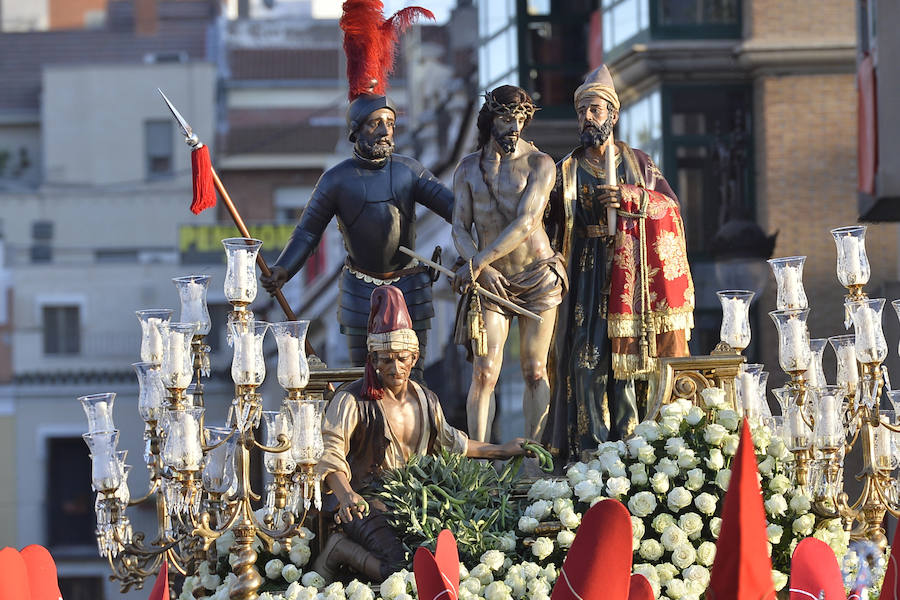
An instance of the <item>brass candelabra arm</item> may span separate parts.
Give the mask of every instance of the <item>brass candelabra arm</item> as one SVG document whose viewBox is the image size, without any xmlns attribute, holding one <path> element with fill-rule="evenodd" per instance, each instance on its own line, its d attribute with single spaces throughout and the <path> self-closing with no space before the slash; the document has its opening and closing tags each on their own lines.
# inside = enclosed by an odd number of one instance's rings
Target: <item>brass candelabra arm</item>
<svg viewBox="0 0 900 600">
<path fill-rule="evenodd" d="M 156 495 L 160 487 L 160 479 L 157 477 L 150 481 L 150 485 L 146 494 L 137 498 L 133 498 L 128 502 L 128 506 L 134 506 L 142 504 Z"/>
<path fill-rule="evenodd" d="M 255 438 L 251 438 L 252 445 L 263 451 L 271 453 L 282 453 L 291 449 L 291 443 L 288 437 L 284 434 L 280 434 L 277 436 L 278 446 L 267 446 L 258 442 Z"/>
<path fill-rule="evenodd" d="M 211 544 L 222 535 L 233 527 L 243 513 L 242 508 L 242 500 L 233 504 L 233 512 L 225 521 L 221 527 L 212 527 L 210 524 L 212 517 L 208 510 L 200 514 L 194 527 L 192 534 L 202 538 L 204 549 L 208 549 Z"/>
<path fill-rule="evenodd" d="M 896 518 L 900 518 L 900 506 L 897 505 L 895 500 L 890 499 L 885 495 L 884 488 L 885 484 L 890 485 L 890 481 L 887 481 L 883 478 L 877 478 L 873 486 L 880 501 L 890 515 Z"/>
<path fill-rule="evenodd" d="M 205 456 L 209 452 L 218 448 L 229 441 L 237 432 L 237 427 L 232 426 L 230 433 L 219 442 L 211 445 L 206 445 L 204 442 L 201 446 L 202 450 Z"/>
</svg>

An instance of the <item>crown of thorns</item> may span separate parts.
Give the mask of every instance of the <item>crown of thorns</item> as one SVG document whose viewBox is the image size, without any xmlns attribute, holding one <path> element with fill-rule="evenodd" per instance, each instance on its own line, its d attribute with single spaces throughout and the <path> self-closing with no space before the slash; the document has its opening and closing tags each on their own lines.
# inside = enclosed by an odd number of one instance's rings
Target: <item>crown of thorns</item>
<svg viewBox="0 0 900 600">
<path fill-rule="evenodd" d="M 532 118 L 534 114 L 540 108 L 529 102 L 512 102 L 504 104 L 496 100 L 491 92 L 484 92 L 485 104 L 489 111 L 496 115 L 513 117 L 521 115 L 528 119 Z"/>
</svg>

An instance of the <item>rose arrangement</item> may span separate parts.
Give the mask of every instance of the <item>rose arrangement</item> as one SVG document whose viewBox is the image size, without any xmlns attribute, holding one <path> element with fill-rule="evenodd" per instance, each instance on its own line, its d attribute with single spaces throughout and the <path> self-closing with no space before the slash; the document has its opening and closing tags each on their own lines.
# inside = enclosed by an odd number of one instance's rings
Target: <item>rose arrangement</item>
<svg viewBox="0 0 900 600">
<path fill-rule="evenodd" d="M 699 600 L 708 585 L 721 525 L 719 514 L 731 474 L 730 465 L 739 443 L 740 417 L 726 406 L 722 389 L 703 391 L 703 408 L 682 400 L 662 407 L 659 420 L 642 422 L 628 441 L 602 443 L 591 460 L 570 465 L 564 478 L 542 478 L 533 482 L 521 507 L 509 502 L 503 504 L 503 518 L 494 515 L 500 507 L 495 481 L 473 479 L 493 508 L 453 523 L 462 557 L 460 599 L 511 600 L 548 598 L 563 559 L 576 534 L 583 512 L 591 505 L 607 497 L 620 499 L 631 511 L 635 571 L 648 577 L 657 599 Z M 811 534 L 832 546 L 840 564 L 856 560 L 848 550 L 849 536 L 838 519 L 821 519 L 811 512 L 811 499 L 794 487 L 790 477 L 793 458 L 781 439 L 762 426 L 753 430 L 776 590 L 786 588 L 791 554 L 801 539 Z M 303 599 L 408 600 L 416 597 L 414 577 L 407 569 L 389 576 L 378 591 L 358 582 L 326 586 L 317 573 L 300 573 L 309 557 L 302 552 L 303 540 L 291 546 L 291 565 L 282 559 L 270 559 L 259 567 L 273 581 L 289 586 L 282 595 L 263 593 L 261 600 Z M 421 498 L 422 484 L 464 488 L 473 481 L 455 480 L 451 474 L 491 467 L 460 457 L 443 456 L 414 463 L 418 504 L 408 497 L 409 513 L 416 511 L 419 524 L 426 523 L 434 534 L 447 523 L 442 519 L 457 506 L 438 493 Z M 410 548 L 426 540 L 425 532 L 407 527 L 399 532 Z M 466 527 L 481 533 L 477 555 L 468 547 Z M 227 598 L 228 576 L 216 590 L 215 599 Z M 495 476 L 509 489 L 515 475 L 505 472 Z M 288 581 L 296 575 L 288 566 L 296 566 L 298 580 Z M 399 484 L 391 493 L 400 499 Z M 206 587 L 215 582 L 207 576 Z M 484 525 L 490 520 L 490 533 Z"/>
</svg>

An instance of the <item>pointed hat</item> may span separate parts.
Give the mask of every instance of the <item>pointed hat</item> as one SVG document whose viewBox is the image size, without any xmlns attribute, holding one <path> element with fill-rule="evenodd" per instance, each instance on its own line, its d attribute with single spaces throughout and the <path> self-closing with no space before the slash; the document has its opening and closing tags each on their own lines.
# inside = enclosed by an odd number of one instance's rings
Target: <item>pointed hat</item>
<svg viewBox="0 0 900 600">
<path fill-rule="evenodd" d="M 767 547 L 766 520 L 759 483 L 756 456 L 748 422 L 744 420 L 739 447 L 732 463 L 732 472 L 722 511 L 722 523 L 709 585 L 706 596 L 710 600 L 770 600 L 776 598 L 771 571 L 772 567 Z"/>
<path fill-rule="evenodd" d="M 651 585 L 648 579 L 643 574 L 635 573 L 631 575 L 630 586 L 628 597 L 628 600 L 654 600 L 655 596 Z"/>
<path fill-rule="evenodd" d="M 620 108 L 620 103 L 613 82 L 611 75 L 606 65 L 602 65 L 589 73 L 585 78 L 584 83 L 577 88 L 574 95 L 574 101 L 576 108 L 582 99 L 589 96 L 598 96 L 612 104 L 616 111 Z"/>
<path fill-rule="evenodd" d="M 789 592 L 791 600 L 818 600 L 823 592 L 825 600 L 847 600 L 840 568 L 833 551 L 829 545 L 816 538 L 808 537 L 800 541 L 792 555 Z"/>
<path fill-rule="evenodd" d="M 616 499 L 607 499 L 597 503 L 586 512 L 572 544 L 567 554 L 552 592 L 551 600 L 627 600 L 631 583 L 631 573 L 633 553 L 631 517 L 624 505 Z"/>
<path fill-rule="evenodd" d="M 413 352 L 418 350 L 418 338 L 412 327 L 412 322 L 402 292 L 393 285 L 378 286 L 372 293 L 367 331 L 367 347 L 370 354 L 379 351 L 408 351 Z M 384 396 L 382 387 L 370 357 L 367 357 L 362 392 L 363 397 L 374 400 L 380 399 Z"/>
<path fill-rule="evenodd" d="M 148 600 L 169 600 L 168 568 L 167 561 L 163 561 L 161 565 L 157 578 L 149 596 Z"/>
<path fill-rule="evenodd" d="M 34 544 L 22 549 L 21 554 L 27 568 L 32 600 L 61 600 L 61 594 L 58 583 L 57 569 L 53 558 L 45 547 Z"/>
<path fill-rule="evenodd" d="M 900 549 L 900 538 L 897 537 L 900 532 L 900 523 L 899 521 L 893 537 L 894 542 L 892 546 L 880 593 L 879 600 L 900 600 Z"/>
<path fill-rule="evenodd" d="M 27 567 L 23 558 L 15 548 L 5 547 L 0 552 L 0 600 L 28 600 L 31 596 Z"/>
</svg>

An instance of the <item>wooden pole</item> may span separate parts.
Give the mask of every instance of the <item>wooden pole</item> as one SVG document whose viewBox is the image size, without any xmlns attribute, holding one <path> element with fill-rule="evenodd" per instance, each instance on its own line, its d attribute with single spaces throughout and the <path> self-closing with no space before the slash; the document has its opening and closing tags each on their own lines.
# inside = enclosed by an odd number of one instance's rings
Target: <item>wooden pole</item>
<svg viewBox="0 0 900 600">
<path fill-rule="evenodd" d="M 234 222 L 243 237 L 250 238 L 250 234 L 242 218 L 224 186 L 215 169 L 211 166 L 211 171 L 215 186 Z M 279 289 L 273 294 L 288 320 L 293 322 L 297 319 L 292 309 L 283 295 L 282 291 Z M 257 253 L 256 261 L 263 275 L 267 277 L 271 275 L 271 271 L 261 253 Z M 317 356 L 308 339 L 305 342 L 305 350 L 308 355 Z"/>
<path fill-rule="evenodd" d="M 542 322 L 542 317 L 517 305 L 510 301 L 479 286 L 479 293 L 497 303 L 515 312 L 520 315 Z M 456 275 L 449 269 L 424 257 L 401 245 L 398 250 L 411 257 L 415 258 L 424 264 L 433 268 L 442 273 L 447 275 L 452 278 Z"/>
</svg>

